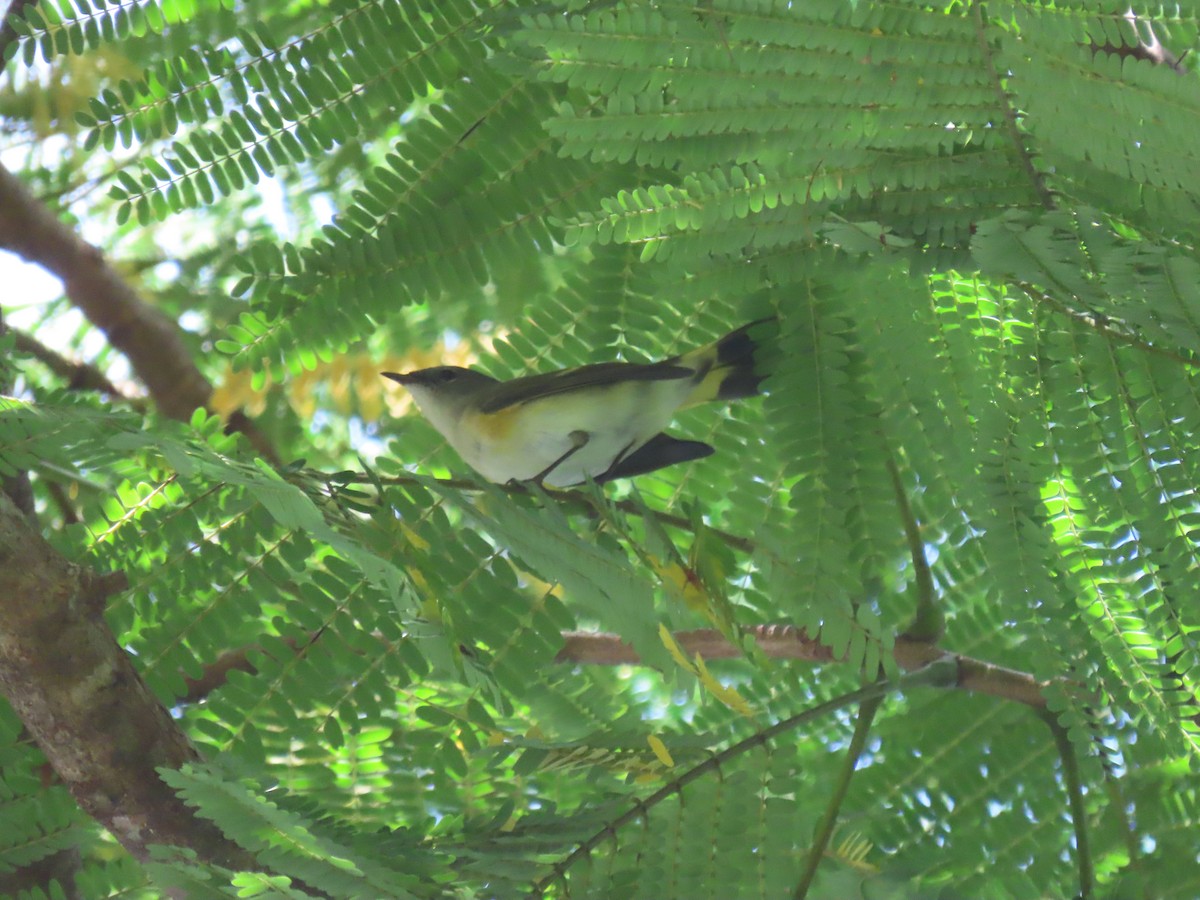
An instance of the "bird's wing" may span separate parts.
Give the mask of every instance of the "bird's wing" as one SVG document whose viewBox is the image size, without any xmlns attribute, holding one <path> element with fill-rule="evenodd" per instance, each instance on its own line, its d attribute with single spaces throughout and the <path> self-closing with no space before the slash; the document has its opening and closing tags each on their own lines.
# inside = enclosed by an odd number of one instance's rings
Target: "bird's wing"
<svg viewBox="0 0 1200 900">
<path fill-rule="evenodd" d="M 588 388 L 599 387 L 631 381 L 648 381 L 677 380 L 694 376 L 695 370 L 682 366 L 662 364 L 601 363 L 556 372 L 526 376 L 489 386 L 479 410 L 486 414 L 496 413 L 508 407 L 529 402 L 550 396 Z"/>
</svg>

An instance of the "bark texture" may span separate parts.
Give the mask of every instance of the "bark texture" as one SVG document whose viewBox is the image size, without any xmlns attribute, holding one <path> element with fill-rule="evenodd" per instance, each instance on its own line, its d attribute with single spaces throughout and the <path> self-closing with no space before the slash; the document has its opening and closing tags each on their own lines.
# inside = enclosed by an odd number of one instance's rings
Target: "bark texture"
<svg viewBox="0 0 1200 900">
<path fill-rule="evenodd" d="M 123 576 L 99 576 L 65 559 L 30 526 L 27 519 L 6 496 L 0 495 L 0 687 L 58 775 L 83 809 L 108 828 L 134 857 L 145 860 L 151 843 L 188 847 L 205 859 L 239 869 L 252 861 L 207 821 L 197 818 L 158 778 L 156 767 L 176 768 L 199 758 L 193 746 L 143 681 L 101 617 L 106 597 L 124 587 Z"/>
</svg>

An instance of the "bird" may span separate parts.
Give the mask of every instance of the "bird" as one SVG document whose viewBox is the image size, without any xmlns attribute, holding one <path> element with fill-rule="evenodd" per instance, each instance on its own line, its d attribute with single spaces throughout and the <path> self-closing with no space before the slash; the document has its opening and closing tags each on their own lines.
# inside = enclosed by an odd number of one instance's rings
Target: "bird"
<svg viewBox="0 0 1200 900">
<path fill-rule="evenodd" d="M 518 377 L 505 382 L 469 368 L 441 365 L 406 373 L 382 372 L 382 376 L 406 387 L 421 413 L 473 470 L 494 483 L 527 482 L 558 488 L 576 486 L 590 480 L 600 484 L 708 456 L 714 452 L 709 443 L 672 437 L 664 431 L 678 411 L 705 401 L 739 399 L 756 395 L 764 376 L 755 371 L 755 353 L 761 344 L 751 333 L 772 319 L 760 319 L 738 328 L 713 343 L 655 363 L 607 362 Z"/>
</svg>

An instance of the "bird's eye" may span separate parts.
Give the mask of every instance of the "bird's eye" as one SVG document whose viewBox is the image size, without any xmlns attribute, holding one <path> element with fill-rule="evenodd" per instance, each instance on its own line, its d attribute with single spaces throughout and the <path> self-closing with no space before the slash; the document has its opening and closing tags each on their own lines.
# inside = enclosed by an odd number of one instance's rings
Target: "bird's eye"
<svg viewBox="0 0 1200 900">
<path fill-rule="evenodd" d="M 458 373 L 453 367 L 444 367 L 436 372 L 436 382 L 443 384 L 455 380 L 457 377 Z"/>
</svg>

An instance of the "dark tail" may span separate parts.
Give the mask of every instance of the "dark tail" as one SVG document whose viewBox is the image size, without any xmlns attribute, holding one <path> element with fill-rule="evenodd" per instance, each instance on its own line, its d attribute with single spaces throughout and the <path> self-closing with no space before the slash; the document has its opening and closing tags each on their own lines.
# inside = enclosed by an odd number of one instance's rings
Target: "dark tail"
<svg viewBox="0 0 1200 900">
<path fill-rule="evenodd" d="M 755 372 L 755 354 L 761 343 L 751 333 L 764 323 L 776 321 L 773 317 L 753 321 L 724 336 L 714 343 L 682 355 L 679 359 L 680 364 L 696 368 L 696 385 L 686 405 L 715 400 L 729 400 L 756 395 L 764 375 Z"/>
</svg>

